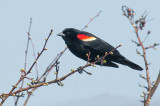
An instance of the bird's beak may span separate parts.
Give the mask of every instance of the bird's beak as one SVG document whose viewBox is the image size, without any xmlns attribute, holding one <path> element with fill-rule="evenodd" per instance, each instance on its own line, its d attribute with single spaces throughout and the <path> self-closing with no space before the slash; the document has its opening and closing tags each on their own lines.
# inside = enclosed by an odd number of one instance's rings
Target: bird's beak
<svg viewBox="0 0 160 106">
<path fill-rule="evenodd" d="M 61 31 L 61 33 L 57 34 L 57 36 L 65 37 L 65 33 L 64 35 Z"/>
</svg>

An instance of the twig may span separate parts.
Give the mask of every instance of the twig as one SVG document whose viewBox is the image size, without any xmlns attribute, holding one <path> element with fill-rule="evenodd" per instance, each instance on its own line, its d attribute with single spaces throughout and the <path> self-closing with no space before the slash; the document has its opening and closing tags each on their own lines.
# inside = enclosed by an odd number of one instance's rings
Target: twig
<svg viewBox="0 0 160 106">
<path fill-rule="evenodd" d="M 51 30 L 49 36 L 45 39 L 45 43 L 42 50 L 41 51 L 38 55 L 36 59 L 35 60 L 35 61 L 27 72 L 27 74 L 29 74 L 34 66 L 37 62 L 37 61 L 44 51 L 47 50 L 46 45 L 48 41 L 48 40 L 52 34 L 53 30 Z"/>
<path fill-rule="evenodd" d="M 46 79 L 46 78 L 50 72 L 56 64 L 56 61 L 60 60 L 59 59 L 67 49 L 67 47 L 65 47 L 65 49 L 59 53 L 56 57 L 50 64 L 47 68 L 46 70 L 38 80 L 42 80 L 40 79 L 44 77 L 45 81 Z"/>
<path fill-rule="evenodd" d="M 137 54 L 143 57 L 143 54 L 142 54 L 136 49 Z"/>
<path fill-rule="evenodd" d="M 25 57 L 24 70 L 26 70 L 27 62 L 28 51 L 29 45 L 29 41 L 31 40 L 30 33 L 32 22 L 32 18 L 30 18 L 30 22 L 29 27 L 27 34 L 28 36 L 27 44 L 25 52 Z M 15 101 L 15 106 L 17 106 L 19 98 L 21 97 L 19 96 L 18 95 Z M 24 80 L 23 78 L 22 83 L 20 89 L 23 88 Z M 23 74 L 25 73 L 21 72 L 21 77 L 25 75 Z"/>
<path fill-rule="evenodd" d="M 143 41 L 143 44 L 145 42 L 151 32 L 152 31 L 148 31 L 147 34 L 147 35 Z"/>
<path fill-rule="evenodd" d="M 85 27 L 81 29 L 82 31 L 87 28 L 92 21 L 99 16 L 102 11 L 100 11 L 96 14 L 98 15 L 94 15 L 96 16 L 90 18 L 89 22 L 84 26 Z"/>
<path fill-rule="evenodd" d="M 59 74 L 59 66 L 58 66 L 59 63 L 57 59 L 55 67 L 56 67 L 55 75 L 56 74 L 56 79 L 58 81 L 58 74 Z M 60 81 L 56 83 L 60 86 L 60 84 L 61 82 Z M 60 82 L 60 83 L 59 82 Z"/>
<path fill-rule="evenodd" d="M 155 50 L 157 49 L 155 47 L 160 45 L 160 42 L 159 44 L 155 43 L 151 46 L 145 47 L 146 50 L 152 48 Z"/>
<path fill-rule="evenodd" d="M 140 46 L 140 44 L 133 40 L 130 40 L 138 46 Z"/>
<path fill-rule="evenodd" d="M 25 61 L 24 68 L 26 71 L 27 62 L 27 58 L 28 52 L 29 42 L 31 38 L 30 36 L 30 32 L 32 23 L 32 18 L 30 18 L 30 22 L 29 27 L 27 34 L 28 35 L 27 46 L 25 52 Z"/>
</svg>

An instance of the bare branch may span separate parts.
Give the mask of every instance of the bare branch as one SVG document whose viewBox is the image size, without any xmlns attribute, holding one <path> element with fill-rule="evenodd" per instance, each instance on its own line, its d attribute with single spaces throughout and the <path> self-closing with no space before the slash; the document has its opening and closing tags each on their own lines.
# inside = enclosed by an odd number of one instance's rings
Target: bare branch
<svg viewBox="0 0 160 106">
<path fill-rule="evenodd" d="M 96 14 L 98 15 L 94 15 L 96 16 L 90 18 L 89 22 L 84 26 L 85 27 L 81 29 L 83 30 L 86 29 L 93 20 L 99 16 L 102 11 L 100 11 Z"/>
<path fill-rule="evenodd" d="M 148 49 L 153 48 L 155 50 L 157 49 L 155 47 L 160 45 L 160 43 L 156 44 L 158 43 L 155 43 L 151 46 L 145 47 L 145 49 Z"/>
<path fill-rule="evenodd" d="M 133 40 L 130 40 L 138 46 L 140 46 L 140 44 Z"/>
</svg>

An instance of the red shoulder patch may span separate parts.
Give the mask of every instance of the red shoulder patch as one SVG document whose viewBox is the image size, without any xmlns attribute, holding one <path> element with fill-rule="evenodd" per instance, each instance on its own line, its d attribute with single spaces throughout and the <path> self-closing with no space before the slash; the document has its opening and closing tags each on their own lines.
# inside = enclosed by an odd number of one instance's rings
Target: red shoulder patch
<svg viewBox="0 0 160 106">
<path fill-rule="evenodd" d="M 77 38 L 83 41 L 91 41 L 96 40 L 96 38 L 92 36 L 88 36 L 84 34 L 79 34 L 78 33 Z"/>
</svg>

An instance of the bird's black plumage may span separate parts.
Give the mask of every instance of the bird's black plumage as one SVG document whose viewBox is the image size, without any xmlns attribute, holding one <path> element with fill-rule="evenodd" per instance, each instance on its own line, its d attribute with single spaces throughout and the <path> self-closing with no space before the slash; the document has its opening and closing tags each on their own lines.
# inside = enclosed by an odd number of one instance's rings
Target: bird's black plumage
<svg viewBox="0 0 160 106">
<path fill-rule="evenodd" d="M 103 40 L 88 32 L 82 31 L 72 28 L 67 28 L 57 35 L 59 35 L 60 37 L 61 35 L 69 49 L 73 54 L 82 59 L 87 61 L 88 56 L 87 58 L 86 54 L 89 53 L 90 53 L 90 62 L 94 62 L 98 54 L 100 57 L 105 55 L 106 52 L 109 52 L 113 50 L 115 48 Z M 142 68 L 138 65 L 125 58 L 125 57 L 120 54 L 118 50 L 115 50 L 112 55 L 108 55 L 105 59 L 107 62 L 102 65 L 104 66 L 108 66 L 117 68 L 120 67 L 116 64 L 114 63 L 120 63 L 120 64 L 128 66 L 133 69 L 142 71 L 144 69 Z M 101 65 L 101 63 L 97 63 L 95 64 Z"/>
</svg>

